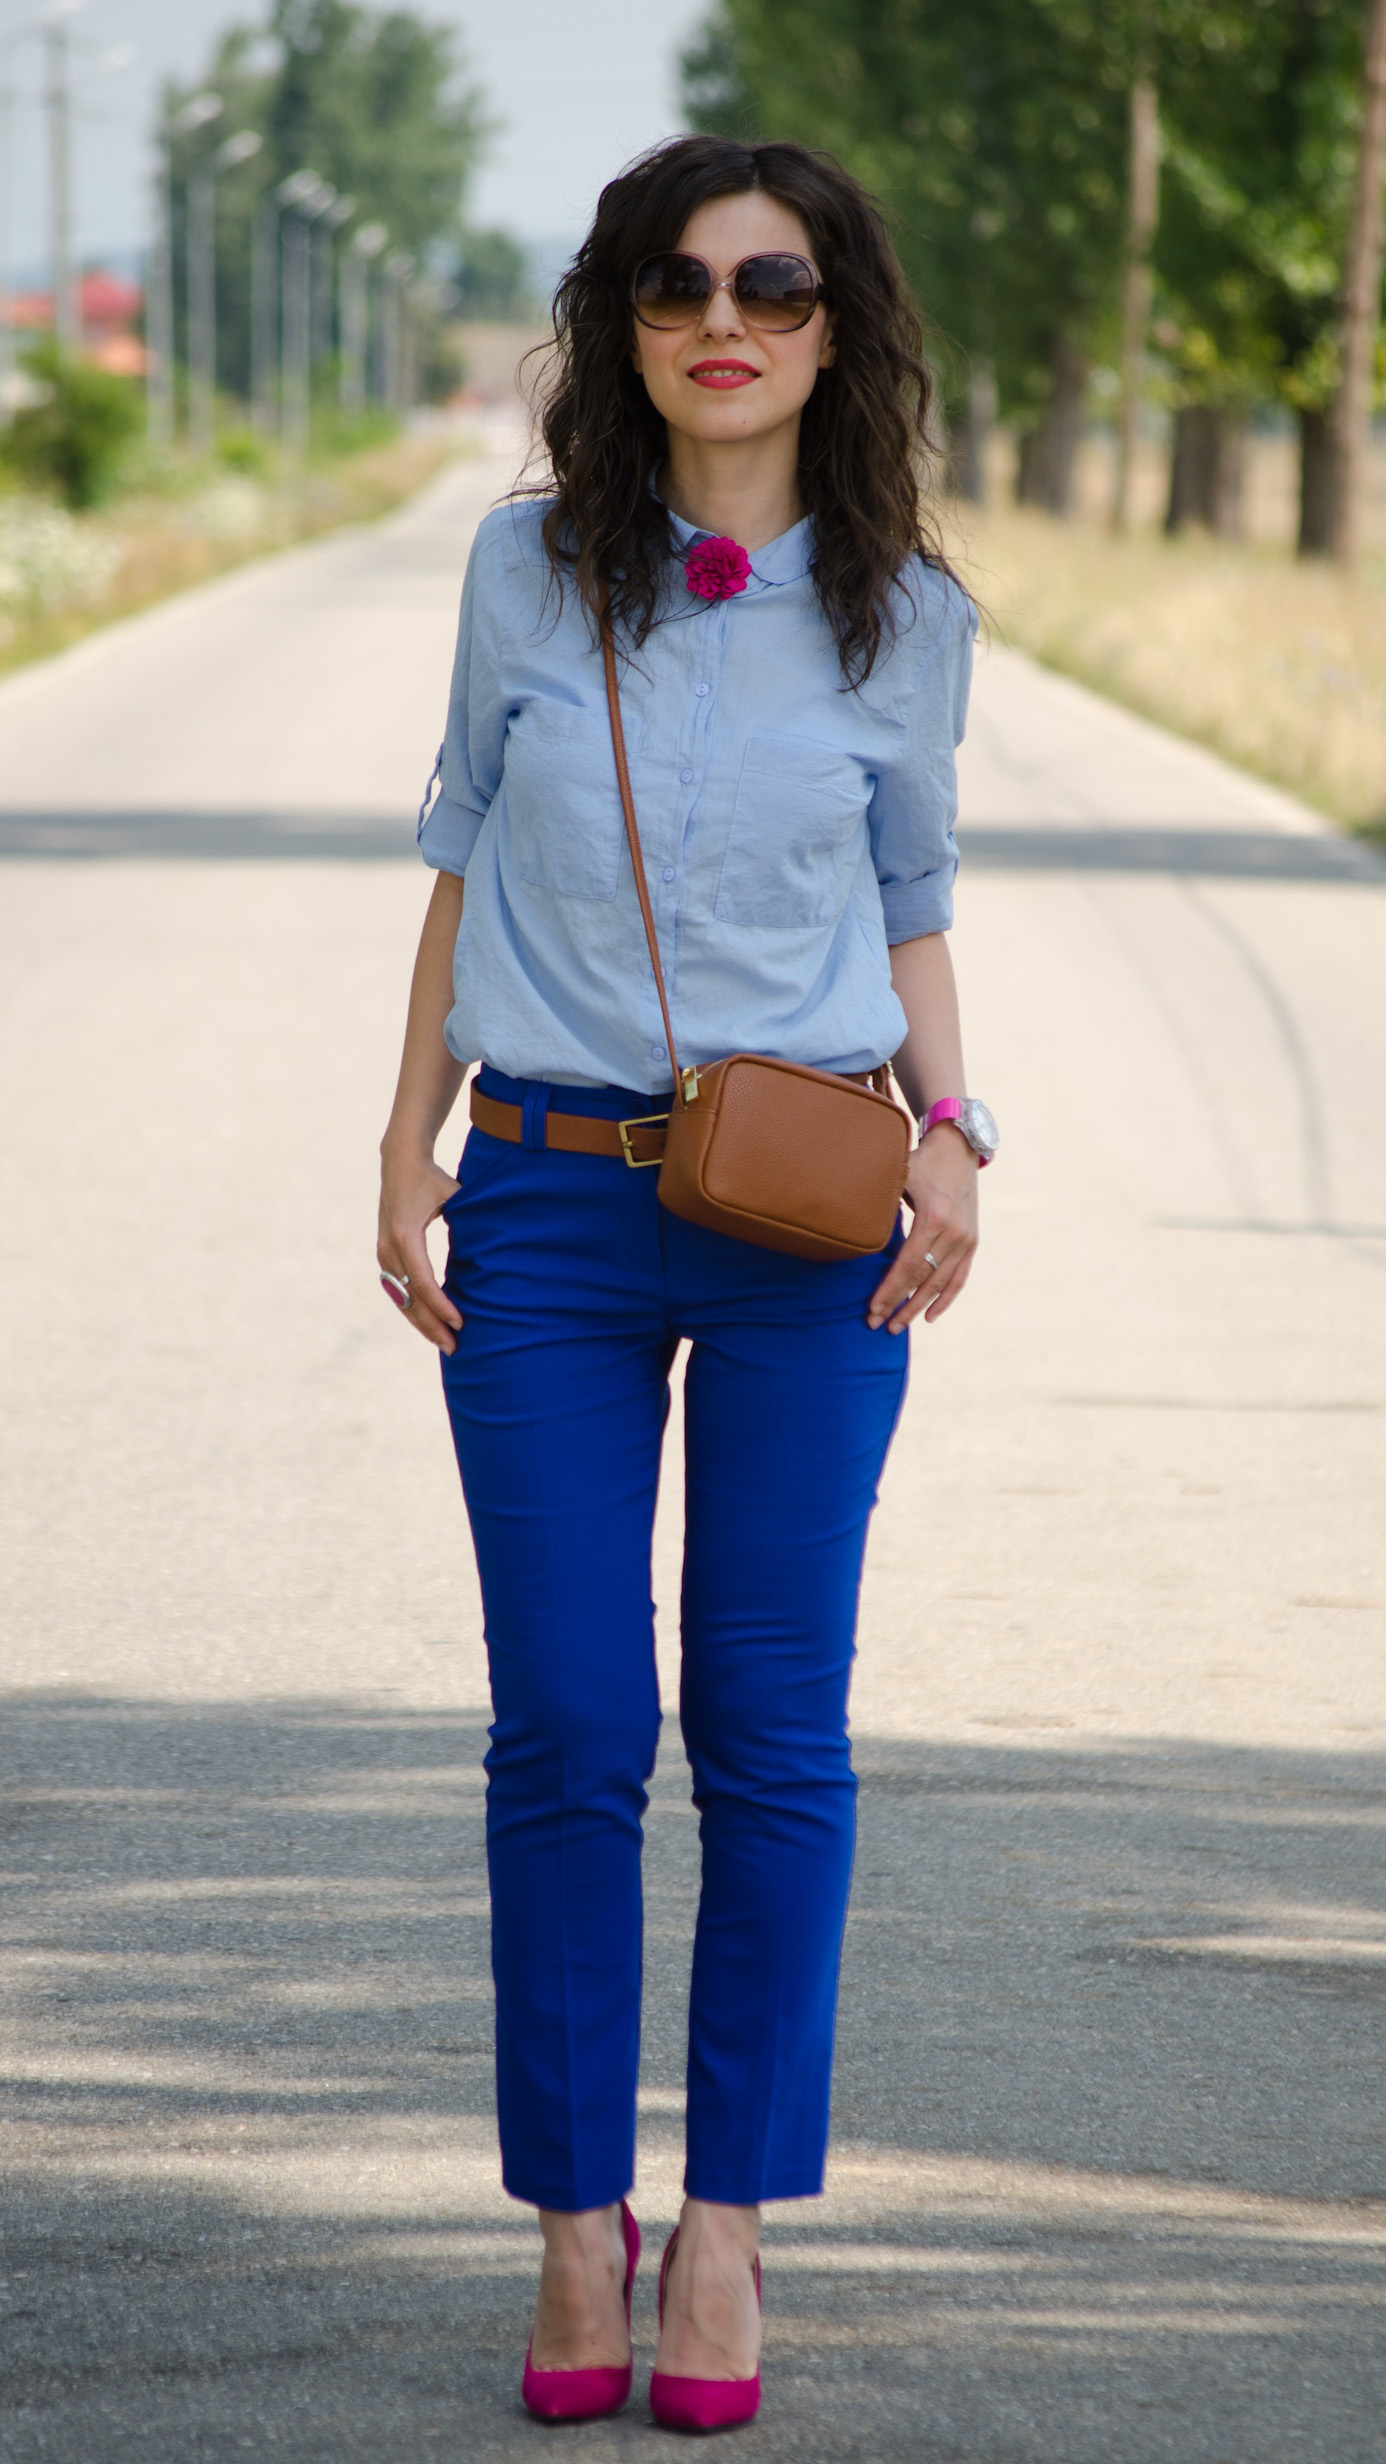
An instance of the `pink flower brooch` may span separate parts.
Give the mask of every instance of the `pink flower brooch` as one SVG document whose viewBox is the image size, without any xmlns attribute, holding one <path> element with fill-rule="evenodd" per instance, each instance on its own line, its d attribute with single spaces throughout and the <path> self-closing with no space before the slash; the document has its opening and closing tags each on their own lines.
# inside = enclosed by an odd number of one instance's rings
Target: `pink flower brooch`
<svg viewBox="0 0 1386 2464">
<path fill-rule="evenodd" d="M 685 564 L 686 586 L 690 592 L 709 602 L 720 601 L 744 591 L 751 575 L 750 560 L 744 549 L 731 538 L 713 537 L 702 541 L 689 552 Z"/>
</svg>

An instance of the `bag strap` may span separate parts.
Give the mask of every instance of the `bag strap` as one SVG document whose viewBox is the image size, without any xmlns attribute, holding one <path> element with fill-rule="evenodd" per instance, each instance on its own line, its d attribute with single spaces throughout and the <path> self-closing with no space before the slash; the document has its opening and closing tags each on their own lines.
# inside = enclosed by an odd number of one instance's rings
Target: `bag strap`
<svg viewBox="0 0 1386 2464">
<path fill-rule="evenodd" d="M 611 735 L 627 841 L 631 856 L 637 896 L 653 969 L 665 1030 L 667 1048 L 674 1073 L 675 1101 L 681 1110 L 687 1101 L 676 1050 L 642 848 L 630 780 L 621 712 L 615 648 L 609 616 L 603 605 L 601 624 L 601 639 Z"/>
<path fill-rule="evenodd" d="M 604 602 L 601 621 L 601 639 L 611 735 L 628 847 L 630 852 L 638 901 L 652 965 L 665 1029 L 667 1048 L 674 1072 L 675 1105 L 686 1110 L 688 1100 L 676 1050 L 642 848 L 630 780 L 620 705 L 616 654 L 609 616 Z M 876 1092 L 891 1098 L 891 1071 L 887 1063 L 871 1073 L 869 1082 Z"/>
</svg>

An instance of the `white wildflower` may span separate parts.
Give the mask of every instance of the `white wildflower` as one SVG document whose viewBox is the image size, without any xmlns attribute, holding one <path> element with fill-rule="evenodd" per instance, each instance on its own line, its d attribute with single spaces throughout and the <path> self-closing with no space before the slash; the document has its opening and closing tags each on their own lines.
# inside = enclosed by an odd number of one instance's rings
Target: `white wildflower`
<svg viewBox="0 0 1386 2464">
<path fill-rule="evenodd" d="M 97 599 L 110 581 L 124 554 L 122 544 L 90 521 L 44 501 L 23 494 L 0 498 L 0 610 L 32 616 Z"/>
<path fill-rule="evenodd" d="M 213 542 L 232 544 L 254 538 L 266 525 L 270 500 L 265 489 L 251 477 L 230 474 L 197 494 L 188 506 L 188 524 Z"/>
</svg>

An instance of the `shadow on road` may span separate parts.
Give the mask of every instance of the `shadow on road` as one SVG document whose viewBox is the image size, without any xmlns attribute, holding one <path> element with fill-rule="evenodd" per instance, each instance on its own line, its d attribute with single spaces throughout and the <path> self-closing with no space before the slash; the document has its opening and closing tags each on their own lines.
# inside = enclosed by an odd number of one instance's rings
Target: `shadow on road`
<svg viewBox="0 0 1386 2464">
<path fill-rule="evenodd" d="M 1036 2459 L 1036 2464 L 1376 2457 L 1386 2227 L 1381 1759 L 1102 1739 L 916 1744 L 861 1735 L 861 1844 L 843 1998 L 835 2165 L 828 2200 L 775 2213 L 768 2264 L 767 2408 L 747 2451 L 784 2458 Z M 5 1723 L 9 2118 L 0 2390 L 9 2458 L 173 2464 L 252 2451 L 306 2460 L 537 2454 L 514 2395 L 536 2262 L 533 2222 L 498 2193 L 493 2145 L 479 1721 L 473 1716 L 312 1702 L 195 1705 L 11 1697 Z M 674 1730 L 668 1730 L 649 1821 L 647 2026 L 639 2200 L 655 2240 L 678 2195 L 683 1996 L 698 1847 Z M 571 2433 L 565 2453 L 621 2456 L 654 2436 L 638 2400 L 620 2422 Z M 653 2269 L 644 2272 L 637 2335 L 649 2357 Z"/>
<path fill-rule="evenodd" d="M 1161 874 L 1215 879 L 1386 885 L 1386 859 L 1364 841 L 1329 830 L 1316 835 L 1234 828 L 1033 824 L 1017 827 L 968 823 L 957 832 L 966 865 L 1036 871 Z M 0 809 L 0 857 L 95 858 L 142 856 L 214 859 L 417 860 L 414 822 L 399 815 L 197 808 L 185 811 L 86 807 L 70 811 Z"/>
</svg>

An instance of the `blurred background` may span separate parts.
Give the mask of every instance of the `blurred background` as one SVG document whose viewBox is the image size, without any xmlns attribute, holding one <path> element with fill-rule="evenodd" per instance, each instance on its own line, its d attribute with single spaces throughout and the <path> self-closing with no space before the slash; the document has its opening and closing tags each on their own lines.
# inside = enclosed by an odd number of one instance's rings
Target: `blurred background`
<svg viewBox="0 0 1386 2464">
<path fill-rule="evenodd" d="M 517 2397 L 538 2233 L 496 2179 L 481 1760 L 489 1708 L 480 1603 L 430 1356 L 402 1330 L 374 1275 L 377 1157 L 426 887 L 412 817 L 437 745 L 468 548 L 528 443 L 519 369 L 605 177 L 676 127 L 783 133 L 835 150 L 882 198 L 930 325 L 942 531 L 987 611 L 962 757 L 957 963 L 973 1074 L 1004 1131 L 968 1304 L 922 1338 L 867 1561 L 851 1719 L 862 1806 L 827 2195 L 768 2218 L 766 2464 L 1380 2464 L 1386 2222 L 1383 1476 L 1386 1472 L 1386 857 L 1386 710 L 1381 310 L 1386 0 L 516 0 L 368 7 L 323 0 L 0 0 L 0 668 L 0 1113 L 0 2130 L 0 2442 L 7 2464 L 370 2464 L 429 2455 L 503 2464 L 538 2453 Z M 677 1390 L 653 1557 L 667 1726 L 649 1816 L 638 2212 L 651 2240 L 678 2212 L 697 1837 L 674 1722 L 682 1523 Z M 649 2438 L 637 2404 L 563 2452 L 609 2464 Z M 643 2362 L 654 2350 L 656 2269 L 642 2269 L 634 2318 Z"/>
<path fill-rule="evenodd" d="M 458 443 L 458 422 L 516 422 L 514 374 L 606 175 L 675 127 L 793 136 L 836 151 L 883 199 L 930 325 L 950 543 L 1007 639 L 1285 785 L 1354 828 L 1379 829 L 1386 806 L 1386 456 L 1367 434 L 1386 376 L 1379 344 L 1381 131 L 1368 108 L 1377 8 L 1346 0 L 981 0 L 965 9 L 823 0 L 601 0 L 380 10 L 336 0 L 8 0 L 0 19 L 0 654 L 9 664 L 256 547 L 394 500 Z"/>
</svg>

